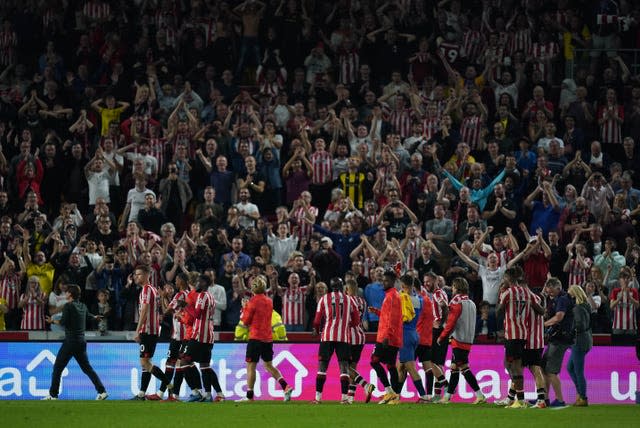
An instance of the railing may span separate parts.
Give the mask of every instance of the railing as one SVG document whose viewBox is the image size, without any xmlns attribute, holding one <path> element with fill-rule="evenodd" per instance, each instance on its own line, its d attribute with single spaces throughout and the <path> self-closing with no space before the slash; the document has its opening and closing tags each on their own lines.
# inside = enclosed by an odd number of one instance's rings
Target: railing
<svg viewBox="0 0 640 428">
<path fill-rule="evenodd" d="M 575 75 L 575 68 L 580 64 L 582 59 L 585 58 L 590 60 L 590 54 L 593 52 L 599 52 L 602 57 L 602 55 L 613 51 L 622 57 L 630 71 L 632 75 L 640 74 L 640 49 L 612 49 L 601 48 L 597 49 L 574 49 L 574 58 L 570 68 L 570 78 L 573 79 Z"/>
</svg>

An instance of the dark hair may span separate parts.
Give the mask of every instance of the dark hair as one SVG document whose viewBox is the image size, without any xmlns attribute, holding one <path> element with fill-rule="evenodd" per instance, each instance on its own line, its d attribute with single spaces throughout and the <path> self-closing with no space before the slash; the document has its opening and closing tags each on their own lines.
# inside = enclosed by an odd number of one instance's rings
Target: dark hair
<svg viewBox="0 0 640 428">
<path fill-rule="evenodd" d="M 81 290 L 79 286 L 75 284 L 69 284 L 67 287 L 67 292 L 70 294 L 74 301 L 79 299 L 81 294 Z"/>
<path fill-rule="evenodd" d="M 135 270 L 138 270 L 148 275 L 151 273 L 150 267 L 146 265 L 140 264 L 138 264 L 135 268 Z"/>
</svg>

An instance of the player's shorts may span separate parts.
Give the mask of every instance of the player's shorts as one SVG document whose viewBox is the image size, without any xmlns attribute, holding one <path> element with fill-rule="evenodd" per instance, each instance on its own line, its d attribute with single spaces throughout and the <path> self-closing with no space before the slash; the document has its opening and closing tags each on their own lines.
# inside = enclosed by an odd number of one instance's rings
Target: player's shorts
<svg viewBox="0 0 640 428">
<path fill-rule="evenodd" d="M 418 344 L 418 336 L 416 330 L 403 330 L 403 345 L 399 351 L 399 361 L 402 363 L 408 362 L 415 361 L 415 351 Z"/>
<path fill-rule="evenodd" d="M 571 345 L 563 343 L 550 343 L 547 348 L 543 355 L 542 360 L 542 366 L 545 372 L 552 374 L 556 374 L 560 373 L 565 352 Z"/>
<path fill-rule="evenodd" d="M 154 356 L 156 347 L 158 340 L 158 335 L 151 335 L 146 333 L 142 333 L 138 336 L 140 336 L 140 350 L 139 354 L 140 358 L 151 358 Z"/>
<path fill-rule="evenodd" d="M 171 339 L 168 350 L 167 354 L 167 358 L 169 359 L 173 359 L 178 360 L 176 359 L 180 358 L 182 345 L 183 342 L 178 340 L 172 339 Z"/>
<path fill-rule="evenodd" d="M 416 359 L 420 362 L 432 361 L 432 347 L 427 345 L 418 345 L 415 352 L 416 356 Z"/>
<path fill-rule="evenodd" d="M 245 361 L 250 362 L 257 363 L 261 359 L 265 362 L 271 362 L 273 359 L 273 342 L 264 342 L 252 339 L 250 339 L 247 345 L 246 352 L 246 356 Z"/>
<path fill-rule="evenodd" d="M 539 366 L 540 368 L 542 365 L 542 357 L 543 349 L 541 348 L 539 349 L 525 349 L 523 353 L 522 360 L 522 365 L 525 367 Z"/>
<path fill-rule="evenodd" d="M 195 362 L 199 362 L 202 350 L 201 343 L 193 339 L 189 339 L 186 343 L 182 348 L 183 352 L 181 355 L 181 359 L 188 363 Z"/>
<path fill-rule="evenodd" d="M 331 358 L 335 351 L 338 361 L 350 361 L 350 344 L 345 342 L 329 341 L 320 342 L 318 354 L 318 360 L 323 361 L 329 362 Z"/>
<path fill-rule="evenodd" d="M 525 343 L 525 339 L 515 339 L 511 340 L 505 340 L 505 352 L 506 360 L 510 362 L 522 359 L 524 351 Z"/>
<path fill-rule="evenodd" d="M 446 357 L 448 345 L 448 340 L 443 341 L 441 344 L 437 344 L 437 340 L 443 330 L 442 328 L 434 328 L 433 331 L 432 354 L 432 358 L 431 360 L 433 363 L 441 366 L 444 365 Z"/>
<path fill-rule="evenodd" d="M 213 344 L 211 343 L 203 343 L 192 339 L 187 343 L 185 351 L 185 355 L 190 361 L 199 363 L 202 366 L 209 366 L 211 360 Z"/>
<path fill-rule="evenodd" d="M 455 363 L 458 367 L 464 364 L 468 364 L 469 360 L 468 358 L 469 356 L 470 351 L 459 348 L 452 348 L 452 363 Z"/>
<path fill-rule="evenodd" d="M 399 349 L 398 347 L 386 346 L 382 343 L 376 342 L 372 356 L 372 361 L 375 357 L 379 361 L 385 364 L 395 366 Z"/>
<path fill-rule="evenodd" d="M 357 345 L 350 345 L 350 362 L 352 363 L 356 363 L 356 364 L 360 361 L 362 352 L 364 348 L 364 344 L 361 344 Z"/>
</svg>

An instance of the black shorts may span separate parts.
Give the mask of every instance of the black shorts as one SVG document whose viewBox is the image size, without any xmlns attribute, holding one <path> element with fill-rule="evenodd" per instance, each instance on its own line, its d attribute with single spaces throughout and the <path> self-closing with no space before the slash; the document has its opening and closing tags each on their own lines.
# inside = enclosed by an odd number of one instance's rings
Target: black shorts
<svg viewBox="0 0 640 428">
<path fill-rule="evenodd" d="M 273 359 L 273 342 L 264 342 L 252 339 L 250 339 L 247 345 L 246 352 L 246 356 L 245 361 L 249 363 L 250 362 L 257 363 L 261 359 L 265 362 L 271 362 Z"/>
<path fill-rule="evenodd" d="M 458 367 L 464 364 L 468 364 L 469 360 L 468 358 L 469 356 L 470 351 L 459 348 L 452 348 L 452 355 L 453 353 L 452 363 L 455 363 Z"/>
<path fill-rule="evenodd" d="M 433 335 L 431 355 L 431 360 L 434 364 L 442 366 L 445 362 L 447 352 L 448 344 L 448 340 L 443 341 L 440 345 L 436 342 L 443 330 L 442 328 L 433 328 Z"/>
<path fill-rule="evenodd" d="M 318 359 L 321 361 L 330 361 L 331 357 L 335 351 L 338 361 L 350 361 L 350 343 L 331 341 L 324 341 L 319 344 Z"/>
<path fill-rule="evenodd" d="M 350 345 L 350 362 L 356 364 L 360 361 L 362 352 L 364 348 L 364 344 L 361 344 L 357 345 Z"/>
<path fill-rule="evenodd" d="M 525 344 L 525 340 L 521 339 L 516 339 L 512 340 L 505 340 L 505 352 L 506 360 L 510 362 L 517 360 L 521 360 L 523 357 Z"/>
<path fill-rule="evenodd" d="M 415 352 L 416 358 L 419 362 L 433 361 L 432 360 L 432 347 L 427 345 L 418 345 Z"/>
<path fill-rule="evenodd" d="M 139 354 L 140 358 L 151 358 L 154 356 L 156 347 L 158 340 L 158 335 L 151 335 L 146 333 L 142 333 L 139 335 L 140 339 L 140 352 Z"/>
<path fill-rule="evenodd" d="M 397 355 L 400 348 L 386 345 L 376 342 L 372 356 L 372 361 L 375 357 L 379 361 L 385 364 L 390 365 L 396 365 Z"/>
<path fill-rule="evenodd" d="M 539 366 L 540 368 L 542 365 L 542 358 L 543 348 L 538 349 L 525 349 L 523 353 L 522 360 L 522 365 L 525 367 Z"/>
<path fill-rule="evenodd" d="M 174 359 L 176 360 L 180 358 L 183 342 L 178 340 L 172 339 L 170 342 L 167 354 L 167 358 L 170 359 Z"/>
<path fill-rule="evenodd" d="M 207 366 L 210 364 L 213 344 L 205 343 L 190 339 L 184 348 L 184 356 L 186 361 L 201 363 L 199 364 Z"/>
</svg>

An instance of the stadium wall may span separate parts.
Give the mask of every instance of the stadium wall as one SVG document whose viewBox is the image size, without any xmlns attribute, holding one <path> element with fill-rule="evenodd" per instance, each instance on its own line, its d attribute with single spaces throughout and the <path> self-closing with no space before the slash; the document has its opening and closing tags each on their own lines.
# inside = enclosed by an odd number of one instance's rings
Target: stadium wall
<svg viewBox="0 0 640 428">
<path fill-rule="evenodd" d="M 56 342 L 0 342 L 0 400 L 34 400 L 47 396 L 53 362 L 60 344 Z M 623 404 L 634 404 L 640 370 L 633 347 L 597 346 L 587 355 L 586 370 L 590 403 Z M 93 366 L 102 379 L 112 399 L 127 399 L 138 391 L 140 375 L 137 344 L 130 342 L 107 342 L 89 341 L 88 354 Z M 317 343 L 275 343 L 274 364 L 279 367 L 285 377 L 295 388 L 293 399 L 310 400 L 314 398 L 315 375 L 317 367 Z M 470 363 L 486 396 L 493 399 L 505 397 L 508 387 L 508 377 L 503 366 L 503 347 L 488 345 L 475 345 L 470 355 Z M 226 397 L 231 399 L 243 396 L 246 386 L 246 374 L 244 356 L 246 344 L 242 343 L 216 343 L 213 350 L 213 364 Z M 60 399 L 92 400 L 96 391 L 73 360 L 63 374 Z M 256 399 L 275 400 L 283 398 L 278 384 L 261 369 L 258 376 L 255 391 Z M 335 360 L 329 370 L 324 396 L 326 400 L 337 400 L 340 396 L 340 387 Z M 373 345 L 366 345 L 359 368 L 363 375 L 377 385 L 376 375 L 367 363 Z M 575 401 L 574 387 L 564 368 L 561 375 L 566 402 Z M 462 377 L 455 401 L 472 401 L 473 394 Z M 168 344 L 159 343 L 154 360 L 164 368 Z M 527 372 L 526 381 L 527 398 L 536 398 L 532 377 Z M 407 390 L 406 385 L 402 395 L 404 399 L 413 400 L 417 398 L 412 386 Z M 157 385 L 153 378 L 148 392 L 154 392 Z M 189 394 L 183 385 L 182 396 Z M 382 395 L 376 390 L 375 397 Z M 359 389 L 357 399 L 363 392 Z"/>
</svg>

